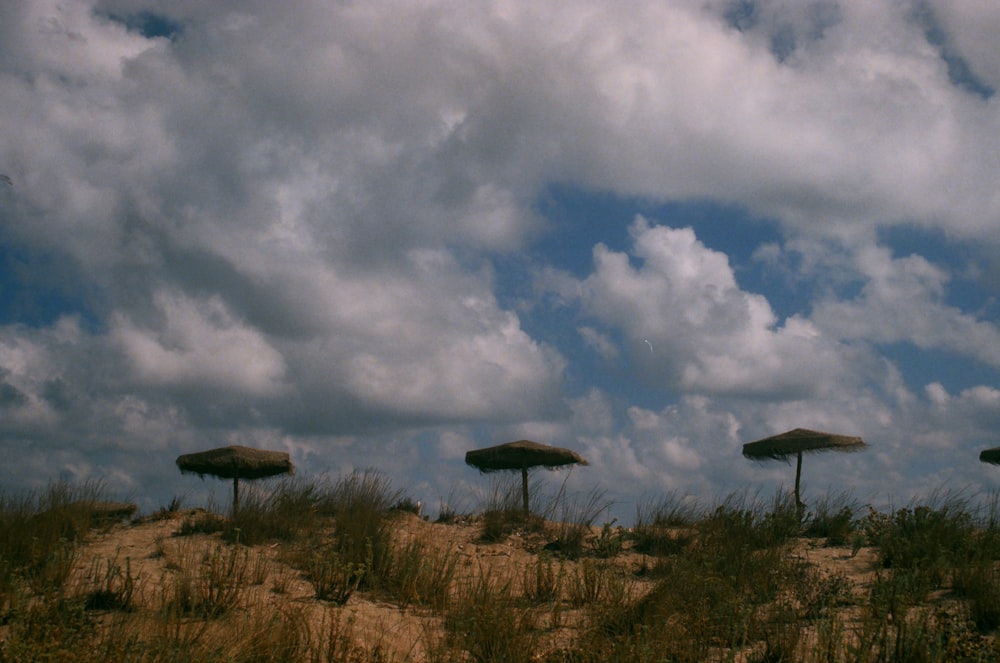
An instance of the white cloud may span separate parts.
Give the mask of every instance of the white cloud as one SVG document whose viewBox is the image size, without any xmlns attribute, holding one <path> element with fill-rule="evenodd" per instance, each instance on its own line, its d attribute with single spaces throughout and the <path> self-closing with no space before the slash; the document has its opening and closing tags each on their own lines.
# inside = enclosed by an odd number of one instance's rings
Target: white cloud
<svg viewBox="0 0 1000 663">
<path fill-rule="evenodd" d="M 940 27 L 949 46 L 955 53 L 963 58 L 974 75 L 979 77 L 996 90 L 1000 88 L 1000 53 L 996 48 L 994 38 L 1000 28 L 1000 7 L 988 0 L 945 0 L 931 4 L 934 15 L 940 22 Z"/>
<path fill-rule="evenodd" d="M 761 296 L 740 290 L 726 256 L 701 245 L 690 228 L 677 229 L 651 225 L 640 217 L 631 228 L 633 262 L 629 255 L 598 246 L 594 252 L 594 274 L 564 289 L 563 295 L 578 298 L 585 311 L 610 327 L 620 330 L 637 350 L 635 360 L 646 380 L 679 390 L 723 394 L 752 394 L 782 397 L 813 394 L 821 380 L 834 384 L 845 378 L 843 362 L 850 354 L 825 338 L 819 328 L 801 317 L 791 317 L 780 326 L 767 300 Z M 654 350 L 648 357 L 646 339 Z"/>
<path fill-rule="evenodd" d="M 607 360 L 615 360 L 619 355 L 619 350 L 613 341 L 606 335 L 589 326 L 582 326 L 578 328 L 578 332 L 588 347 L 592 348 L 603 358 Z"/>
<path fill-rule="evenodd" d="M 281 355 L 257 332 L 233 317 L 223 302 L 216 297 L 197 302 L 178 293 L 160 292 L 154 297 L 157 308 L 163 317 L 162 324 L 153 330 L 140 327 L 124 314 L 114 315 L 111 336 L 121 347 L 140 382 L 168 386 L 182 385 L 208 387 L 258 395 L 273 393 L 280 390 L 285 368 Z"/>
<path fill-rule="evenodd" d="M 949 277 L 946 272 L 920 256 L 912 255 L 902 258 L 893 258 L 887 248 L 873 246 L 859 250 L 856 268 L 865 279 L 861 292 L 851 300 L 822 301 L 815 305 L 812 320 L 826 332 L 839 339 L 862 339 L 877 343 L 909 342 L 921 348 L 947 350 L 1000 368 L 1000 329 L 994 324 L 945 303 Z"/>
</svg>

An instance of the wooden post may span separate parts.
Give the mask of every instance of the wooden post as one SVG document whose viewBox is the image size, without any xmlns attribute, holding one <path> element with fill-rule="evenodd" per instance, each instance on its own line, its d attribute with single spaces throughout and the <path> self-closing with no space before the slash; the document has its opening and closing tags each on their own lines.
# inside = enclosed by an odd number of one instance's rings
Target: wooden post
<svg viewBox="0 0 1000 663">
<path fill-rule="evenodd" d="M 800 498 L 800 481 L 802 465 L 802 451 L 800 450 L 797 455 L 797 462 L 794 494 L 797 508 L 801 512 L 804 506 Z"/>
<path fill-rule="evenodd" d="M 523 507 L 525 518 L 530 514 L 529 507 L 528 473 L 526 462 L 522 467 L 522 487 Z"/>
<path fill-rule="evenodd" d="M 234 477 L 233 492 L 233 498 L 232 517 L 235 518 L 237 513 L 239 501 L 238 476 Z"/>
</svg>

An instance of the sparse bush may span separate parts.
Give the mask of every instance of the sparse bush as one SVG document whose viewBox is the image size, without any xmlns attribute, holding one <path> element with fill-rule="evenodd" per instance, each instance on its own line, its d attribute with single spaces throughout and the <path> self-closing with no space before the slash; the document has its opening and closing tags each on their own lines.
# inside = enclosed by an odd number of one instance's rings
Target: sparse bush
<svg viewBox="0 0 1000 663">
<path fill-rule="evenodd" d="M 491 477 L 490 490 L 481 498 L 482 528 L 482 540 L 489 543 L 501 541 L 518 529 L 524 529 L 530 531 L 542 531 L 544 527 L 544 518 L 534 514 L 524 514 L 519 477 L 508 474 L 498 474 Z M 532 496 L 537 496 L 537 484 L 529 483 L 529 491 Z"/>
<path fill-rule="evenodd" d="M 1000 625 L 1000 573 L 992 560 L 978 560 L 956 568 L 953 581 L 953 589 L 957 595 L 967 599 L 969 616 L 980 633 L 994 632 Z"/>
<path fill-rule="evenodd" d="M 439 505 L 438 517 L 435 522 L 443 524 L 447 524 L 455 521 L 460 518 L 464 511 L 464 500 L 458 497 L 456 487 L 452 486 L 447 497 L 440 500 Z"/>
<path fill-rule="evenodd" d="M 603 524 L 600 534 L 594 539 L 592 548 L 594 555 L 601 558 L 611 558 L 617 556 L 623 550 L 624 540 L 623 532 L 621 527 L 615 528 L 614 525 L 616 521 Z"/>
<path fill-rule="evenodd" d="M 199 534 L 212 534 L 224 531 L 226 527 L 226 520 L 223 516 L 207 511 L 198 511 L 186 518 L 181 524 L 176 533 L 179 536 L 189 536 Z"/>
<path fill-rule="evenodd" d="M 482 528 L 481 541 L 488 543 L 495 543 L 503 540 L 519 529 L 536 532 L 543 531 L 545 527 L 545 522 L 541 517 L 533 514 L 525 515 L 521 508 L 502 510 L 492 510 L 482 513 Z M 554 546 L 559 546 L 558 542 Z"/>
<path fill-rule="evenodd" d="M 658 564 L 656 585 L 638 600 L 620 602 L 614 607 L 602 606 L 594 615 L 594 626 L 585 643 L 607 659 L 632 661 L 639 660 L 700 661 L 708 659 L 715 648 L 740 649 L 766 636 L 762 628 L 763 609 L 788 593 L 803 577 L 805 565 L 788 558 L 784 545 L 798 530 L 798 519 L 793 501 L 784 496 L 772 501 L 770 510 L 760 502 L 731 496 L 718 508 L 695 525 L 695 537 L 690 546 L 674 555 L 662 558 Z M 780 643 L 791 642 L 791 634 L 775 627 L 767 637 L 771 637 L 770 650 L 776 651 Z"/>
<path fill-rule="evenodd" d="M 356 471 L 337 480 L 330 490 L 326 491 L 319 503 L 319 509 L 322 514 L 336 517 L 344 512 L 362 509 L 383 513 L 390 510 L 392 506 L 400 501 L 402 497 L 401 491 L 394 489 L 391 485 L 391 481 L 376 469 L 366 469 L 361 471 Z"/>
<path fill-rule="evenodd" d="M 100 521 L 93 505 L 106 501 L 106 491 L 101 483 L 87 483 L 77 488 L 65 482 L 51 484 L 43 493 L 28 493 L 22 496 L 0 495 L 0 620 L 11 609 L 23 591 L 29 591 L 37 595 L 61 597 L 77 557 L 77 548 L 86 532 Z"/>
<path fill-rule="evenodd" d="M 337 481 L 321 505 L 321 510 L 333 516 L 333 549 L 340 564 L 356 569 L 364 569 L 358 586 L 363 589 L 377 588 L 381 577 L 390 570 L 393 559 L 393 546 L 391 525 L 387 519 L 387 511 L 400 500 L 400 494 L 382 474 L 374 470 L 367 470 L 362 472 L 355 472 Z"/>
<path fill-rule="evenodd" d="M 253 485 L 242 493 L 240 508 L 233 518 L 223 522 L 221 531 L 224 540 L 250 546 L 265 542 L 281 541 L 292 542 L 304 533 L 314 530 L 320 522 L 319 506 L 323 499 L 323 490 L 319 485 L 293 480 L 284 480 L 275 489 L 268 491 L 265 486 Z"/>
<path fill-rule="evenodd" d="M 130 558 L 126 557 L 123 567 L 118 561 L 118 551 L 114 557 L 106 560 L 94 559 L 91 565 L 86 580 L 91 588 L 86 592 L 84 602 L 86 609 L 131 611 L 134 607 L 137 578 L 132 574 Z"/>
<path fill-rule="evenodd" d="M 519 605 L 511 581 L 481 569 L 478 574 L 460 586 L 454 600 L 445 611 L 444 624 L 447 634 L 447 642 L 454 648 L 467 652 L 473 661 L 485 663 L 526 663 L 534 658 L 537 639 L 531 609 Z"/>
<path fill-rule="evenodd" d="M 52 598 L 26 606 L 18 619 L 12 621 L 0 648 L 0 660 L 27 663 L 37 661 L 78 661 L 78 654 L 94 636 L 95 628 L 92 619 L 86 614 L 82 601 L 68 598 Z"/>
<path fill-rule="evenodd" d="M 883 568 L 908 571 L 913 575 L 918 574 L 928 583 L 929 588 L 941 587 L 950 578 L 950 570 L 982 556 L 971 514 L 966 510 L 964 502 L 948 500 L 937 506 L 920 506 L 898 509 L 886 522 L 873 514 L 869 514 L 869 521 L 876 523 L 868 525 L 873 544 L 878 547 L 879 559 Z"/>
<path fill-rule="evenodd" d="M 394 550 L 389 572 L 379 579 L 380 588 L 398 601 L 402 608 L 412 603 L 440 609 L 447 603 L 459 559 L 448 550 L 431 545 L 420 539 L 416 538 Z"/>
<path fill-rule="evenodd" d="M 791 587 L 793 597 L 798 608 L 798 614 L 802 619 L 811 620 L 819 619 L 832 613 L 835 608 L 845 605 L 850 601 L 850 583 L 844 575 L 837 573 L 824 573 L 813 567 L 804 567 L 801 571 L 798 581 L 793 583 Z"/>
<path fill-rule="evenodd" d="M 392 506 L 392 510 L 405 513 L 409 513 L 414 515 L 421 516 L 422 514 L 422 504 L 414 501 L 409 497 L 404 497 L 400 499 Z"/>
<path fill-rule="evenodd" d="M 571 559 L 579 558 L 584 552 L 584 544 L 592 534 L 593 524 L 599 516 L 610 508 L 612 503 L 606 499 L 604 491 L 595 489 L 590 491 L 581 498 L 568 498 L 561 489 L 549 511 L 557 514 L 555 529 L 557 538 L 548 544 L 547 548 Z M 604 541 L 609 545 L 613 543 L 609 538 Z"/>
<path fill-rule="evenodd" d="M 304 565 L 304 570 L 315 591 L 315 595 L 318 599 L 332 602 L 337 605 L 343 605 L 357 589 L 367 571 L 366 564 L 355 562 L 344 559 L 334 546 L 327 546 L 313 551 Z"/>
<path fill-rule="evenodd" d="M 636 518 L 631 537 L 638 552 L 651 555 L 667 555 L 679 553 L 690 542 L 694 524 L 704 517 L 699 508 L 693 501 L 681 498 L 675 493 L 670 492 L 655 501 L 649 501 L 638 506 L 636 512 Z"/>
<path fill-rule="evenodd" d="M 860 507 L 846 492 L 835 496 L 818 499 L 806 518 L 805 528 L 803 534 L 808 537 L 815 538 L 826 538 L 826 544 L 832 546 L 842 546 L 849 543 L 854 533 Z"/>
<path fill-rule="evenodd" d="M 597 603 L 603 599 L 606 592 L 609 575 L 609 566 L 605 563 L 601 563 L 591 559 L 583 559 L 577 568 L 576 572 L 570 575 L 569 594 L 570 601 L 577 605 L 584 605 Z"/>
<path fill-rule="evenodd" d="M 525 567 L 522 580 L 522 588 L 525 598 L 533 602 L 544 603 L 558 600 L 561 595 L 565 571 L 562 563 L 557 570 L 555 561 L 551 555 L 543 553 L 536 557 L 534 564 Z"/>
<path fill-rule="evenodd" d="M 697 545 L 701 546 L 729 548 L 736 547 L 746 551 L 763 549 L 784 544 L 800 533 L 800 518 L 793 496 L 787 493 L 778 493 L 769 506 L 757 499 L 750 499 L 745 495 L 731 494 L 716 509 L 697 524 Z"/>
<path fill-rule="evenodd" d="M 213 551 L 202 556 L 200 560 L 189 550 L 173 578 L 172 592 L 166 599 L 163 608 L 166 613 L 197 616 L 205 618 L 215 618 L 226 614 L 238 605 L 243 589 L 247 586 L 248 568 L 248 552 L 242 548 L 217 546 Z"/>
</svg>

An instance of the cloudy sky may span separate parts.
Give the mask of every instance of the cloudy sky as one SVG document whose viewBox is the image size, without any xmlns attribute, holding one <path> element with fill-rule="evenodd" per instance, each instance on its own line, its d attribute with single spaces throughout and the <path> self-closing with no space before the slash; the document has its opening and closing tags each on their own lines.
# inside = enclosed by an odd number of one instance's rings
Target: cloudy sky
<svg viewBox="0 0 1000 663">
<path fill-rule="evenodd" d="M 860 499 L 906 501 L 944 486 L 978 493 L 1000 485 L 1000 469 L 978 463 L 978 452 L 1000 444 L 1000 7 L 990 0 L 818 0 L 526 1 L 16 0 L 0 4 L 0 477 L 4 489 L 34 488 L 59 479 L 100 479 L 149 510 L 177 495 L 223 498 L 229 486 L 178 474 L 175 456 L 229 443 L 285 450 L 307 478 L 374 466 L 429 506 L 489 483 L 462 462 L 469 449 L 526 437 L 579 450 L 592 464 L 571 473 L 571 490 L 604 489 L 625 517 L 642 501 L 669 491 L 709 499 L 757 486 L 767 494 L 792 481 L 794 467 L 753 464 L 740 456 L 742 443 L 799 426 L 862 436 L 872 447 L 864 454 L 810 456 L 804 468 L 806 499 L 848 488 Z M 542 490 L 556 490 L 564 475 L 541 472 Z"/>
</svg>

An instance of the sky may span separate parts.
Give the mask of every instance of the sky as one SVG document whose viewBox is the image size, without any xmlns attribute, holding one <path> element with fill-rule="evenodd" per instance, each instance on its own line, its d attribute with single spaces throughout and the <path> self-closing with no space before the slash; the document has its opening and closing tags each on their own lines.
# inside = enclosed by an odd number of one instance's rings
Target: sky
<svg viewBox="0 0 1000 663">
<path fill-rule="evenodd" d="M 590 466 L 533 475 L 540 491 L 603 492 L 624 522 L 643 504 L 667 493 L 710 501 L 741 490 L 771 494 L 793 483 L 793 465 L 752 463 L 741 456 L 742 444 L 799 426 L 862 437 L 870 446 L 864 453 L 810 455 L 802 469 L 806 502 L 846 490 L 863 502 L 902 504 L 945 489 L 981 496 L 1000 486 L 1000 469 L 977 461 L 980 450 L 1000 444 L 1000 9 L 992 0 L 818 0 L 526 1 L 14 0 L 0 4 L 0 479 L 4 491 L 37 490 L 54 481 L 98 481 L 149 512 L 179 495 L 190 505 L 225 501 L 228 483 L 179 474 L 176 456 L 232 443 L 287 451 L 304 481 L 375 467 L 432 513 L 442 504 L 473 509 L 491 480 L 463 464 L 467 450 L 524 438 L 576 449 Z"/>
</svg>

